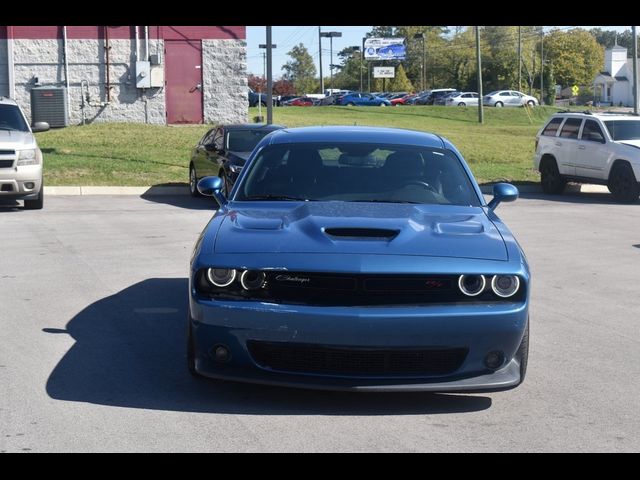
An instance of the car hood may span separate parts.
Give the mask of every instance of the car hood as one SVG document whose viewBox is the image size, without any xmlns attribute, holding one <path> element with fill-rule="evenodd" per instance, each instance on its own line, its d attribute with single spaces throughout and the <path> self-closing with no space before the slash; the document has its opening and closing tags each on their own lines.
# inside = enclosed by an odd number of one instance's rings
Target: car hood
<svg viewBox="0 0 640 480">
<path fill-rule="evenodd" d="M 340 202 L 234 202 L 229 205 L 220 224 L 214 247 L 215 253 L 322 253 L 411 255 L 445 257 L 459 257 L 503 261 L 508 260 L 507 250 L 502 236 L 480 207 Z"/>
<path fill-rule="evenodd" d="M 631 139 L 629 140 L 622 140 L 615 142 L 621 144 L 638 148 L 640 148 L 640 139 Z"/>
<path fill-rule="evenodd" d="M 37 147 L 35 139 L 32 133 L 29 132 L 13 131 L 4 130 L 0 129 L 0 149 L 10 149 L 31 148 L 35 148 Z"/>
</svg>

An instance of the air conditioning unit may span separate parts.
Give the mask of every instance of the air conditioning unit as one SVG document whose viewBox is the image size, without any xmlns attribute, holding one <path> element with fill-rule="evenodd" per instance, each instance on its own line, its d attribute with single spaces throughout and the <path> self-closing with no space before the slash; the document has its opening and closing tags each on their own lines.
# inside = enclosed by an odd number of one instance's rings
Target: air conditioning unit
<svg viewBox="0 0 640 480">
<path fill-rule="evenodd" d="M 69 119 L 66 89 L 65 87 L 36 87 L 31 90 L 31 109 L 32 125 L 38 122 L 47 122 L 52 128 L 57 127 L 65 127 L 69 125 Z"/>
</svg>

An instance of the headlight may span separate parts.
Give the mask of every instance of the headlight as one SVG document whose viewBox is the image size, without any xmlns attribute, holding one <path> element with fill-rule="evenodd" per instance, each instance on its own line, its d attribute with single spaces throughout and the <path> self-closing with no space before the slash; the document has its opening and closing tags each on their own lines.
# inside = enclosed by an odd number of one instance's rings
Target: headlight
<svg viewBox="0 0 640 480">
<path fill-rule="evenodd" d="M 243 272 L 240 278 L 240 282 L 242 286 L 246 290 L 255 290 L 260 288 L 264 285 L 266 277 L 265 273 L 260 271 L 254 271 L 248 270 Z"/>
<path fill-rule="evenodd" d="M 25 150 L 18 150 L 18 160 L 16 165 L 19 166 L 31 165 L 35 165 L 39 163 L 37 159 L 36 150 L 34 149 L 29 149 Z"/>
<path fill-rule="evenodd" d="M 510 275 L 494 275 L 491 282 L 491 286 L 495 294 L 499 296 L 504 298 L 513 296 L 518 290 L 520 285 L 519 277 Z"/>
<path fill-rule="evenodd" d="M 480 294 L 484 289 L 486 285 L 486 281 L 484 275 L 460 275 L 458 282 L 459 289 L 467 296 L 476 296 Z"/>
<path fill-rule="evenodd" d="M 210 283 L 217 287 L 226 287 L 230 285 L 235 279 L 237 274 L 236 270 L 232 269 L 220 268 L 209 268 L 207 271 L 207 277 Z"/>
</svg>

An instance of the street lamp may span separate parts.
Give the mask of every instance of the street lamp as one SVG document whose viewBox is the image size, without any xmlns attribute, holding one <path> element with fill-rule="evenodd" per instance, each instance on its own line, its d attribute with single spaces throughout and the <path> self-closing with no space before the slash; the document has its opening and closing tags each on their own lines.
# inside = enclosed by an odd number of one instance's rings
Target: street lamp
<svg viewBox="0 0 640 480">
<path fill-rule="evenodd" d="M 424 91 L 426 87 L 425 85 L 426 81 L 426 37 L 424 33 L 417 33 L 414 35 L 414 39 L 422 39 L 422 44 L 423 50 L 421 70 L 421 82 L 422 90 Z"/>
<path fill-rule="evenodd" d="M 320 33 L 320 37 L 326 37 L 330 38 L 330 79 L 331 89 L 333 86 L 333 70 L 334 64 L 333 66 L 332 47 L 332 41 L 334 37 L 342 37 L 342 32 L 333 31 L 331 32 L 322 32 Z M 321 45 L 320 48 L 321 50 Z"/>
</svg>

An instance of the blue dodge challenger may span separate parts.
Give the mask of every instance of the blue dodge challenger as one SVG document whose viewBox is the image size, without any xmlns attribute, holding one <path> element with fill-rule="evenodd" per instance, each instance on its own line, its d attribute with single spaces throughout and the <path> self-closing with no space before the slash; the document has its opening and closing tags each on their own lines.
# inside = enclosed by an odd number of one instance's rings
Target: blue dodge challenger
<svg viewBox="0 0 640 480">
<path fill-rule="evenodd" d="M 197 185 L 202 194 L 213 196 L 220 207 L 197 240 L 191 260 L 187 353 L 189 371 L 196 376 L 307 388 L 370 391 L 496 391 L 514 388 L 524 381 L 528 355 L 528 308 L 531 280 L 525 255 L 512 234 L 493 211 L 500 202 L 516 200 L 519 191 L 511 184 L 496 184 L 492 200 L 487 204 L 460 152 L 446 139 L 434 134 L 398 129 L 361 127 L 311 127 L 278 130 L 266 136 L 254 150 L 228 198 L 221 193 L 222 181 L 217 177 L 204 177 Z"/>
</svg>

